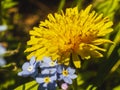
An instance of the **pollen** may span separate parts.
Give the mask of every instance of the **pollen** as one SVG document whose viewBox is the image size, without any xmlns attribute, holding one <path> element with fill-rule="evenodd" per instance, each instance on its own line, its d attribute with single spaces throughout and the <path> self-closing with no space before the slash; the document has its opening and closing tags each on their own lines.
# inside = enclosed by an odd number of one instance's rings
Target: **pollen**
<svg viewBox="0 0 120 90">
<path fill-rule="evenodd" d="M 52 61 L 48 64 L 51 66 L 55 66 L 55 62 Z"/>
<path fill-rule="evenodd" d="M 67 76 L 69 74 L 67 70 L 63 70 L 62 73 L 63 76 Z"/>
<path fill-rule="evenodd" d="M 28 71 L 32 71 L 33 70 L 33 66 L 29 66 L 27 69 Z"/>
<path fill-rule="evenodd" d="M 50 77 L 45 77 L 44 80 L 45 83 L 49 83 L 50 81 Z"/>
</svg>

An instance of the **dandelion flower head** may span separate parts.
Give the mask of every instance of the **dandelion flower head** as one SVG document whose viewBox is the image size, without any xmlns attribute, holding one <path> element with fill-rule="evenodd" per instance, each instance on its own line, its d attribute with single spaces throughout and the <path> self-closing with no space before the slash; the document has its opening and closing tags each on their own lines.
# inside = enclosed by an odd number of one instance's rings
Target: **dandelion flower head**
<svg viewBox="0 0 120 90">
<path fill-rule="evenodd" d="M 31 35 L 30 39 L 27 43 L 27 45 L 31 47 L 29 47 L 24 51 L 26 52 L 30 52 L 30 53 L 27 57 L 29 60 L 32 56 L 36 56 L 37 58 L 37 60 L 42 60 L 42 58 L 46 56 L 50 57 L 54 60 L 58 59 L 58 63 L 63 63 L 66 65 L 68 65 L 70 60 L 70 55 L 72 55 L 72 60 L 74 64 L 77 68 L 80 68 L 80 61 L 78 56 L 79 56 L 83 59 L 88 59 L 92 57 L 101 57 L 103 56 L 101 52 L 100 54 L 100 51 L 105 51 L 105 49 L 98 46 L 105 43 L 109 43 L 113 42 L 104 38 L 103 37 L 107 34 L 113 31 L 113 30 L 111 27 L 113 23 L 107 18 L 108 17 L 103 18 L 103 14 L 98 15 L 95 11 L 90 12 L 92 5 L 90 5 L 84 10 L 78 11 L 78 7 L 71 8 L 67 8 L 65 12 L 65 14 L 62 10 L 60 13 L 48 14 L 48 19 L 45 20 L 40 22 L 39 27 L 34 27 L 33 30 L 30 31 L 30 35 Z"/>
</svg>

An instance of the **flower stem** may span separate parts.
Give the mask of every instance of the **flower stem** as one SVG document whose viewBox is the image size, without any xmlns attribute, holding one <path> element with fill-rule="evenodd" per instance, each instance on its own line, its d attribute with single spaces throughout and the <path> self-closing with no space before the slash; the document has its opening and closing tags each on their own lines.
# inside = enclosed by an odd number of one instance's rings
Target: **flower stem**
<svg viewBox="0 0 120 90">
<path fill-rule="evenodd" d="M 77 80 L 75 80 L 77 79 L 73 80 L 72 90 L 77 90 L 77 86 L 78 88 L 77 84 Z"/>
<path fill-rule="evenodd" d="M 72 57 L 72 52 L 70 55 L 70 61 L 69 66 L 75 68 L 76 68 L 73 62 Z"/>
<path fill-rule="evenodd" d="M 65 4 L 65 1 L 67 0 L 61 0 L 58 8 L 58 12 L 60 12 L 63 8 Z"/>
</svg>

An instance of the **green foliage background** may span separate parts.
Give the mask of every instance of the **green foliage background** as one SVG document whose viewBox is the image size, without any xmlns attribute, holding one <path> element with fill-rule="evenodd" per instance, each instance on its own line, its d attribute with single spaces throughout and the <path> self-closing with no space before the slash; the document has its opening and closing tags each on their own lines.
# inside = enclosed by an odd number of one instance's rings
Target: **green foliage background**
<svg viewBox="0 0 120 90">
<path fill-rule="evenodd" d="M 99 59 L 94 60 L 90 60 L 82 62 L 82 68 L 81 68 L 77 70 L 78 74 L 78 78 L 74 81 L 73 85 L 70 86 L 69 90 L 120 90 L 120 0 L 1 0 L 0 9 L 0 25 L 5 24 L 8 26 L 8 30 L 3 32 L 0 32 L 0 42 L 4 42 L 7 46 L 7 52 L 4 56 L 7 62 L 6 66 L 0 67 L 0 90 L 36 90 L 38 86 L 35 81 L 31 81 L 34 79 L 27 77 L 29 78 L 25 78 L 17 76 L 17 72 L 21 71 L 21 67 L 24 62 L 26 62 L 26 55 L 24 51 L 27 46 L 26 45 L 26 41 L 29 40 L 29 35 L 28 33 L 30 29 L 34 26 L 38 26 L 40 20 L 44 20 L 49 12 L 50 13 L 58 12 L 63 9 L 64 11 L 66 8 L 73 7 L 77 5 L 78 5 L 79 9 L 81 9 L 85 8 L 88 4 L 93 4 L 93 9 L 98 13 L 102 13 L 105 15 L 103 16 L 108 16 L 113 22 L 114 23 L 113 27 L 114 31 L 105 37 L 115 42 L 113 43 L 115 44 L 111 45 L 105 44 L 104 46 L 107 50 L 108 51 L 104 53 L 104 57 Z"/>
</svg>

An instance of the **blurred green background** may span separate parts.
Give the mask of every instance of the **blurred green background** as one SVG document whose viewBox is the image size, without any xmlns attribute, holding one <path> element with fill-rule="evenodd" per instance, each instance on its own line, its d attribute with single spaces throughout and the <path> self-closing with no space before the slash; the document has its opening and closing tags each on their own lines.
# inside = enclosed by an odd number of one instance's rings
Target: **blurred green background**
<svg viewBox="0 0 120 90">
<path fill-rule="evenodd" d="M 26 53 L 23 51 L 27 48 L 26 43 L 29 39 L 29 30 L 31 30 L 34 26 L 38 26 L 40 21 L 45 19 L 46 18 L 48 13 L 51 13 L 58 12 L 63 9 L 64 10 L 67 8 L 73 7 L 77 5 L 78 5 L 79 9 L 83 9 L 90 4 L 94 5 L 93 6 L 93 10 L 94 10 L 98 13 L 102 13 L 105 15 L 103 16 L 108 16 L 113 22 L 114 23 L 113 27 L 114 31 L 112 33 L 105 37 L 115 42 L 114 43 L 113 45 L 107 45 L 107 43 L 104 47 L 108 50 L 104 53 L 104 57 L 96 60 L 90 60 L 82 62 L 82 68 L 79 69 L 79 75 L 78 73 L 77 83 L 74 83 L 73 86 L 72 90 L 120 90 L 120 0 L 0 0 L 0 25 L 6 25 L 7 29 L 4 31 L 0 31 L 0 43 L 3 47 L 7 49 L 6 53 L 0 57 L 4 57 L 6 64 L 2 66 L 0 66 L 0 90 L 13 90 L 17 87 L 28 82 L 34 80 L 31 78 L 25 78 L 17 76 L 17 73 L 22 70 L 21 69 L 22 64 L 27 61 L 26 57 Z M 33 90 L 35 89 L 31 89 L 29 90 Z"/>
</svg>

